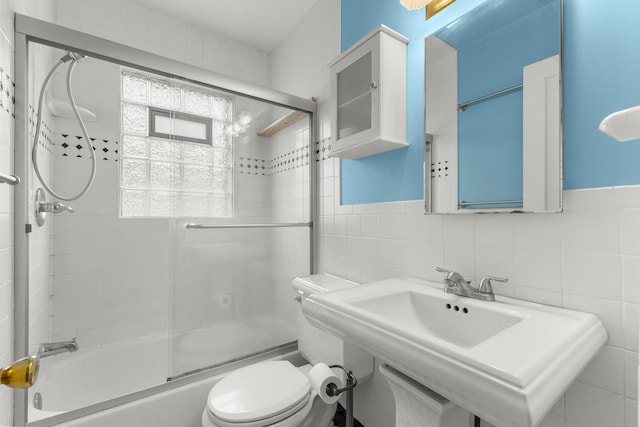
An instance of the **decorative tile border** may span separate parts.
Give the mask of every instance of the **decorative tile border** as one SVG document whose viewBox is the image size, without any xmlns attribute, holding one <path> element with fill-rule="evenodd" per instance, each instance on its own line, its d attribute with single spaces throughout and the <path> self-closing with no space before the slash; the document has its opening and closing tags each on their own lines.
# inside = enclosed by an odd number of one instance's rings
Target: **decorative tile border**
<svg viewBox="0 0 640 427">
<path fill-rule="evenodd" d="M 44 149 L 50 153 L 52 153 L 53 149 L 53 132 L 47 122 L 42 122 L 40 130 L 40 137 L 38 141 L 40 147 Z M 35 136 L 35 131 L 37 123 L 37 113 L 33 106 L 29 104 L 28 108 L 29 112 L 29 120 L 28 120 L 30 144 L 31 145 Z"/>
<path fill-rule="evenodd" d="M 325 138 L 316 142 L 316 160 L 317 162 L 326 160 L 330 158 L 331 148 L 331 138 Z"/>
<path fill-rule="evenodd" d="M 239 174 L 252 175 L 259 175 L 263 176 L 268 175 L 267 165 L 267 161 L 263 159 L 250 158 L 246 157 L 240 157 L 234 166 L 238 171 Z"/>
<path fill-rule="evenodd" d="M 235 162 L 234 166 L 240 174 L 259 176 L 271 176 L 309 165 L 309 150 L 307 146 L 283 154 L 271 160 L 248 157 L 239 157 Z M 47 124 L 43 123 L 41 133 L 40 146 L 57 156 L 83 158 L 89 158 L 83 136 L 68 134 L 55 134 L 52 141 L 52 132 Z M 98 159 L 117 162 L 119 158 L 119 141 L 96 138 L 90 138 Z M 330 138 L 316 142 L 317 163 L 330 158 Z M 31 134 L 35 133 L 35 121 L 29 120 L 33 128 Z M 32 115 L 34 120 L 36 115 L 34 111 Z"/>
<path fill-rule="evenodd" d="M 285 153 L 271 160 L 241 157 L 237 160 L 235 166 L 240 174 L 263 176 L 270 176 L 289 171 L 309 164 L 309 151 L 308 146 Z M 43 122 L 41 126 L 41 134 L 39 140 L 40 147 L 55 155 L 66 157 L 88 158 L 83 136 L 67 134 L 54 134 L 48 123 Z M 15 118 L 15 84 L 5 69 L 0 66 L 0 109 L 5 111 Z M 119 145 L 118 141 L 96 138 L 91 138 L 92 145 L 99 159 L 118 162 L 119 157 L 118 153 Z M 325 138 L 316 142 L 316 161 L 320 162 L 330 158 L 330 138 Z M 33 106 L 29 104 L 29 131 L 30 139 L 33 140 L 37 121 L 37 112 Z"/>
<path fill-rule="evenodd" d="M 268 160 L 244 157 L 240 157 L 234 166 L 238 170 L 240 174 L 270 176 L 282 173 L 309 165 L 309 147 L 304 147 L 296 149 L 280 155 L 273 159 Z M 316 162 L 320 162 L 330 158 L 331 141 L 329 137 L 316 142 Z"/>
<path fill-rule="evenodd" d="M 309 147 L 303 147 L 283 154 L 269 161 L 269 175 L 273 175 L 295 169 L 309 164 Z"/>
<path fill-rule="evenodd" d="M 0 110 L 3 110 L 10 114 L 15 119 L 15 83 L 14 83 L 6 70 L 0 66 Z"/>
<path fill-rule="evenodd" d="M 85 138 L 82 136 L 67 134 L 56 134 L 53 145 L 53 153 L 58 156 L 66 157 L 85 158 L 90 158 L 86 145 Z M 119 158 L 119 142 L 114 140 L 101 139 L 95 138 L 90 138 L 93 149 L 96 154 L 96 158 L 107 161 L 113 161 L 117 162 Z"/>
</svg>

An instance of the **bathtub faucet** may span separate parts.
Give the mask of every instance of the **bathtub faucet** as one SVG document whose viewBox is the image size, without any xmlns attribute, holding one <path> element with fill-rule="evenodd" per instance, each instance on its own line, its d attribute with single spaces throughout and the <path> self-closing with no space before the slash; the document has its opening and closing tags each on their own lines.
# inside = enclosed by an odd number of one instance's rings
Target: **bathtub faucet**
<svg viewBox="0 0 640 427">
<path fill-rule="evenodd" d="M 74 352 L 78 350 L 78 345 L 75 337 L 70 341 L 64 341 L 58 342 L 44 343 L 40 344 L 38 352 L 39 357 L 42 358 L 51 356 L 65 352 Z"/>
</svg>

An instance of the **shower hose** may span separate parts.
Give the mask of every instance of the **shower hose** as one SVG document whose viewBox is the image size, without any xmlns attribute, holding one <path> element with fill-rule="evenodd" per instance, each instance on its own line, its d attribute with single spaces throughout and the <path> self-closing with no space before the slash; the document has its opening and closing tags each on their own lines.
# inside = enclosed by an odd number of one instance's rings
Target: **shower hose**
<svg viewBox="0 0 640 427">
<path fill-rule="evenodd" d="M 96 172 L 96 157 L 89 136 L 74 99 L 71 87 L 71 79 L 73 70 L 78 63 L 87 57 L 71 52 L 67 52 L 54 66 L 48 74 L 43 82 L 39 97 L 37 116 L 37 121 L 32 151 L 32 159 L 34 170 L 43 187 L 55 198 L 65 201 L 71 201 L 76 200 L 83 196 L 91 187 L 95 178 Z M 42 112 L 45 94 L 51 79 L 62 65 L 70 61 L 71 62 L 68 68 L 66 79 L 67 93 L 72 109 L 81 128 L 85 143 L 92 161 L 91 174 L 84 188 L 76 196 L 63 196 L 55 192 L 43 177 L 40 171 L 37 160 L 38 144 L 40 137 L 40 131 L 42 123 Z"/>
</svg>

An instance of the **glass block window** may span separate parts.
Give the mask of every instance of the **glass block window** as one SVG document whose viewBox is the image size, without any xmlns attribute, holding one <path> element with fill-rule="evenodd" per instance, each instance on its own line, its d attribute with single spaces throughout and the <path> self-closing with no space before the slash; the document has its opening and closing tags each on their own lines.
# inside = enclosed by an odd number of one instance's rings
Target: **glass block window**
<svg viewBox="0 0 640 427">
<path fill-rule="evenodd" d="M 233 102 L 231 98 L 209 89 L 123 68 L 121 72 L 121 139 L 120 162 L 120 217 L 231 217 L 233 213 L 233 153 L 231 127 L 233 111 Z"/>
</svg>

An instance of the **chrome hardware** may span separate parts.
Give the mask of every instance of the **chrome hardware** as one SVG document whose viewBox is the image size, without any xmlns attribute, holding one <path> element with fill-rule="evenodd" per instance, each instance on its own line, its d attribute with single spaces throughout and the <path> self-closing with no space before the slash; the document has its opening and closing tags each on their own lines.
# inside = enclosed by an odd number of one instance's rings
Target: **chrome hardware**
<svg viewBox="0 0 640 427">
<path fill-rule="evenodd" d="M 470 282 L 467 282 L 461 274 L 454 271 L 436 267 L 436 270 L 440 272 L 447 273 L 447 275 L 444 280 L 445 285 L 444 290 L 447 293 L 451 293 L 457 295 L 485 301 L 494 301 L 496 296 L 491 292 L 484 292 L 477 289 L 470 285 Z"/>
<path fill-rule="evenodd" d="M 370 84 L 370 89 L 373 90 L 377 89 L 378 87 L 377 83 L 372 81 Z"/>
<path fill-rule="evenodd" d="M 38 356 L 41 358 L 47 357 L 66 352 L 76 352 L 79 348 L 75 337 L 72 340 L 68 341 L 45 343 L 40 344 L 38 351 Z"/>
<path fill-rule="evenodd" d="M 38 207 L 38 212 L 54 213 L 54 214 L 66 211 L 73 213 L 74 209 L 69 206 L 57 201 L 55 202 L 49 202 L 41 203 Z"/>
<path fill-rule="evenodd" d="M 20 183 L 21 181 L 19 177 L 15 175 L 9 175 L 1 173 L 0 174 L 0 183 L 5 183 L 14 186 Z"/>
<path fill-rule="evenodd" d="M 454 273 L 454 271 L 452 270 L 445 269 L 440 267 L 436 267 L 436 271 L 446 273 Z"/>
<path fill-rule="evenodd" d="M 461 201 L 457 204 L 459 208 L 465 208 L 470 206 L 483 205 L 518 205 L 522 206 L 524 200 L 506 200 L 502 201 L 479 201 L 473 202 Z"/>
<path fill-rule="evenodd" d="M 59 60 L 63 63 L 65 63 L 71 61 L 79 62 L 83 61 L 88 57 L 85 55 L 74 52 L 67 51 L 65 55 Z"/>
<path fill-rule="evenodd" d="M 488 99 L 493 98 L 500 95 L 512 92 L 519 89 L 523 88 L 523 84 L 516 84 L 516 85 L 494 92 L 490 94 L 486 95 L 458 104 L 458 110 L 462 112 L 466 111 L 468 107 L 472 105 Z"/>
<path fill-rule="evenodd" d="M 46 213 L 39 210 L 41 204 L 45 202 L 45 193 L 42 188 L 38 188 L 35 193 L 35 214 L 36 222 L 38 226 L 43 226 L 45 222 L 46 218 Z"/>
<path fill-rule="evenodd" d="M 329 368 L 340 368 L 345 374 L 347 379 L 345 387 L 339 389 L 336 384 L 331 383 L 327 385 L 327 394 L 331 396 L 337 396 L 346 390 L 346 427 L 354 427 L 353 397 L 353 390 L 357 385 L 357 379 L 351 371 L 340 365 L 329 365 Z"/>
<path fill-rule="evenodd" d="M 183 226 L 187 229 L 224 229 L 247 228 L 284 228 L 307 227 L 311 227 L 313 223 L 309 222 L 305 222 L 301 223 L 265 223 L 243 224 L 204 224 L 188 223 Z"/>
<path fill-rule="evenodd" d="M 434 139 L 433 134 L 425 133 L 424 159 L 424 209 L 424 213 L 432 213 L 433 209 L 433 194 L 431 181 L 432 179 L 431 172 L 433 159 Z"/>
<path fill-rule="evenodd" d="M 34 395 L 33 400 L 33 404 L 35 409 L 41 410 L 42 408 L 42 396 L 40 392 L 36 392 Z"/>
<path fill-rule="evenodd" d="M 507 282 L 508 278 L 497 277 L 491 276 L 487 276 L 482 279 L 477 291 L 486 294 L 494 294 L 491 283 L 492 280 L 500 282 Z"/>
<path fill-rule="evenodd" d="M 46 218 L 47 213 L 57 214 L 66 211 L 71 213 L 75 212 L 73 208 L 58 201 L 50 202 L 45 202 L 45 191 L 41 188 L 37 188 L 35 195 L 35 211 L 36 223 L 40 226 L 44 225 Z"/>
</svg>

